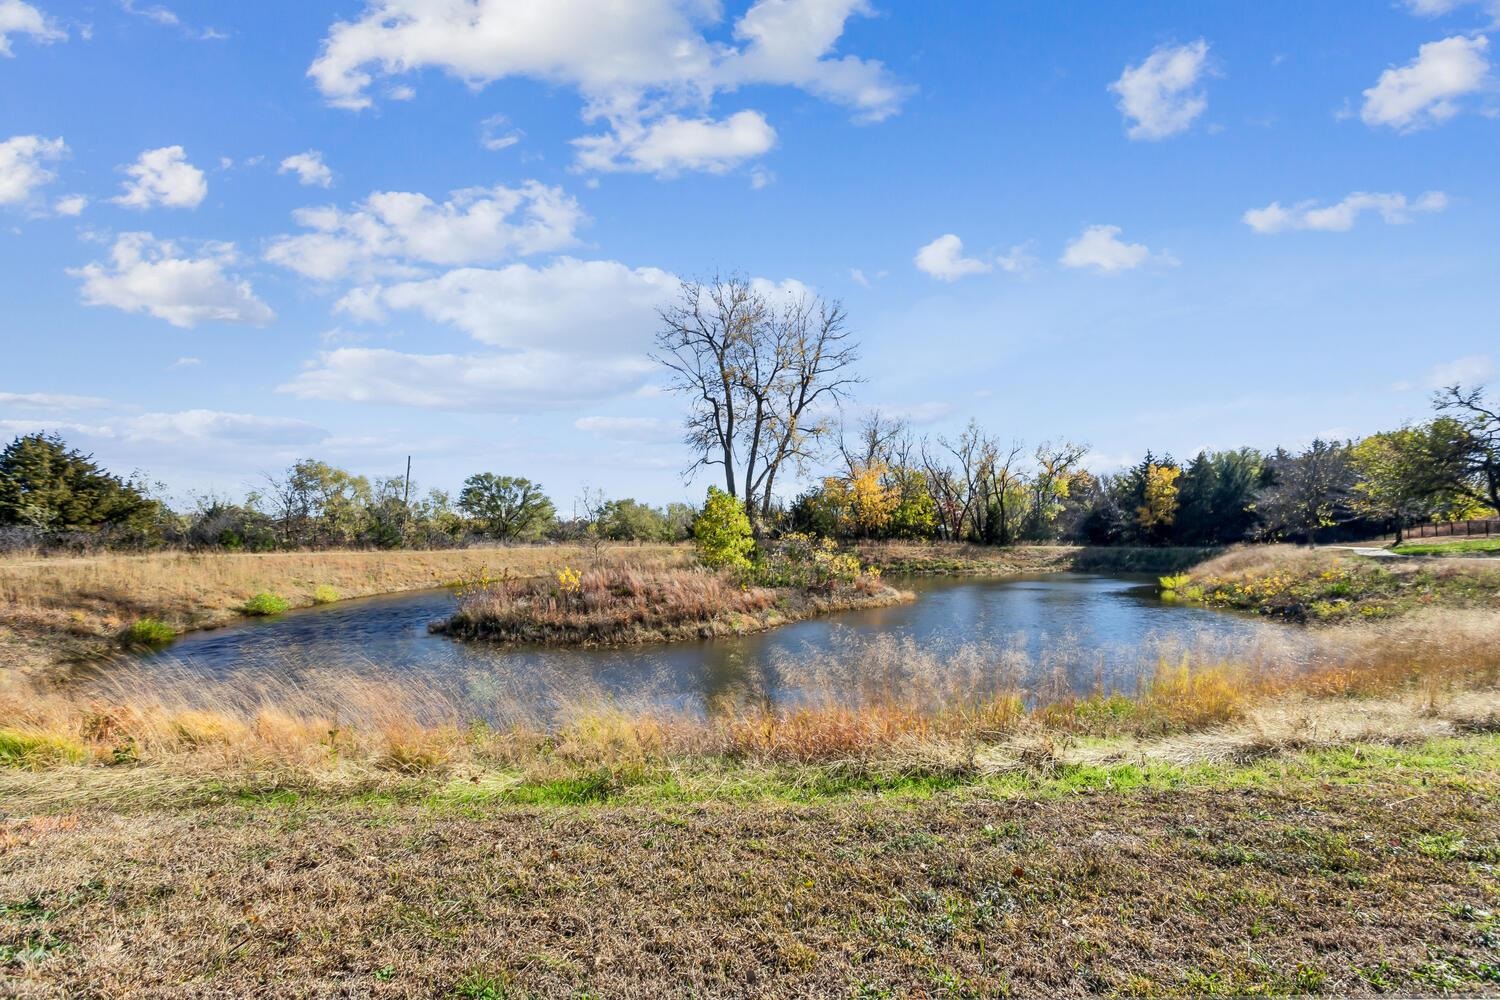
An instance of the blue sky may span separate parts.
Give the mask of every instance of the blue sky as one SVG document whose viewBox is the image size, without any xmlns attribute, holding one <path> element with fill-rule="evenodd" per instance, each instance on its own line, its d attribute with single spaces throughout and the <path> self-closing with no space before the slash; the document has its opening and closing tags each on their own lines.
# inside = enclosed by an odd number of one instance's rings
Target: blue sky
<svg viewBox="0 0 1500 1000">
<path fill-rule="evenodd" d="M 865 355 L 856 405 L 910 415 L 920 434 L 951 434 L 972 416 L 1001 438 L 1084 440 L 1103 471 L 1153 450 L 1185 457 L 1202 447 L 1299 445 L 1315 435 L 1357 436 L 1423 417 L 1434 385 L 1491 380 L 1500 351 L 1498 4 L 1484 0 L 1347 3 L 1143 3 L 626 0 L 357 0 L 255 3 L 0 0 L 0 435 L 52 427 L 120 471 L 140 468 L 172 489 L 237 495 L 299 456 L 316 456 L 369 475 L 399 473 L 409 453 L 420 485 L 451 488 L 479 469 L 534 477 L 564 504 L 585 484 L 658 502 L 699 493 L 707 479 L 682 483 L 681 408 L 647 358 L 657 309 L 682 277 L 732 271 L 844 301 Z"/>
</svg>

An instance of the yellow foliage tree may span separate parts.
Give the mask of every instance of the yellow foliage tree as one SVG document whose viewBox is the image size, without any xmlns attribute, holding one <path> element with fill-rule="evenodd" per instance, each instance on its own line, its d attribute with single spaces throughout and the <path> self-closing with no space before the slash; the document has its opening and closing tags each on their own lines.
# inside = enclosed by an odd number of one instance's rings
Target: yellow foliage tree
<svg viewBox="0 0 1500 1000">
<path fill-rule="evenodd" d="M 1144 485 L 1143 504 L 1137 508 L 1137 522 L 1142 530 L 1149 533 L 1172 526 L 1174 522 L 1178 503 L 1178 490 L 1177 481 L 1182 471 L 1175 466 L 1152 463 L 1147 467 Z"/>
<path fill-rule="evenodd" d="M 826 500 L 837 513 L 840 534 L 868 537 L 878 534 L 888 526 L 901 501 L 900 492 L 887 484 L 888 470 L 884 463 L 877 461 L 856 468 L 850 478 L 830 477 L 825 479 L 823 489 Z"/>
</svg>

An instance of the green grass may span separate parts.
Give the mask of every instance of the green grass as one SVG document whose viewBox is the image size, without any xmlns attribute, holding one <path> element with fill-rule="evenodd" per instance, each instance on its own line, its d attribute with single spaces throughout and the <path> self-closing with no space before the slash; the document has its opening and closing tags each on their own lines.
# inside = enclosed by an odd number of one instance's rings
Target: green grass
<svg viewBox="0 0 1500 1000">
<path fill-rule="evenodd" d="M 86 749 L 79 743 L 54 736 L 37 734 L 10 729 L 0 729 L 0 766 L 27 768 L 37 768 L 60 764 L 81 764 L 87 757 Z"/>
<path fill-rule="evenodd" d="M 282 614 L 290 608 L 290 604 L 287 600 L 272 592 L 260 592 L 245 602 L 241 609 L 244 614 L 254 616 L 270 616 Z"/>
<path fill-rule="evenodd" d="M 1417 788 L 1438 787 L 1483 794 L 1500 770 L 1500 734 L 1481 734 L 1403 746 L 1363 744 L 1271 756 L 1245 764 L 1141 762 L 1098 764 L 1058 764 L 1044 772 L 1019 771 L 990 776 L 862 774 L 833 766 L 738 766 L 731 762 L 698 768 L 595 768 L 584 773 L 545 780 L 529 780 L 518 771 L 501 770 L 426 787 L 431 793 L 418 798 L 435 811 L 488 809 L 509 806 L 569 808 L 602 804 L 648 806 L 775 803 L 806 805 L 861 798 L 917 802 L 945 792 L 960 792 L 988 799 L 1058 800 L 1083 795 L 1223 789 L 1272 790 L 1289 781 L 1356 786 L 1376 778 Z M 1488 850 L 1435 837 L 1417 849 L 1427 852 Z M 280 799 L 240 795 L 239 802 L 277 805 Z"/>
<path fill-rule="evenodd" d="M 164 644 L 171 641 L 177 634 L 176 629 L 164 622 L 150 617 L 137 620 L 126 631 L 124 637 L 125 642 L 130 645 L 149 646 Z"/>
<path fill-rule="evenodd" d="M 1408 542 L 1394 547 L 1392 551 L 1405 555 L 1430 555 L 1434 556 L 1500 553 L 1500 536 L 1489 538 L 1476 538 L 1445 542 Z"/>
</svg>

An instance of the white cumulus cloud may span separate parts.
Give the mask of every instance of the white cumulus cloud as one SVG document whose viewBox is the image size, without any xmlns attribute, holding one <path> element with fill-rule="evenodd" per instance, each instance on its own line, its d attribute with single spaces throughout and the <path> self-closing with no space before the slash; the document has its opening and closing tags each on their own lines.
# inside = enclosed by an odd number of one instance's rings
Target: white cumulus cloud
<svg viewBox="0 0 1500 1000">
<path fill-rule="evenodd" d="M 309 150 L 286 157 L 279 163 L 278 174 L 295 173 L 303 186 L 331 187 L 333 180 L 333 171 L 323 162 L 323 154 L 317 150 Z"/>
<path fill-rule="evenodd" d="M 370 0 L 361 16 L 332 25 L 308 73 L 329 103 L 346 108 L 369 107 L 375 81 L 437 67 L 477 88 L 506 77 L 526 77 L 573 87 L 583 96 L 585 120 L 607 119 L 611 131 L 580 143 L 580 164 L 590 169 L 654 169 L 634 164 L 633 146 L 649 137 L 662 144 L 714 141 L 714 155 L 689 156 L 675 169 L 722 169 L 723 151 L 749 147 L 769 148 L 770 126 L 741 118 L 732 137 L 722 133 L 724 123 L 704 114 L 717 94 L 750 85 L 787 85 L 849 108 L 857 121 L 878 121 L 895 113 L 908 91 L 878 62 L 835 51 L 850 17 L 873 13 L 866 0 L 758 0 L 733 24 L 729 43 L 711 39 L 723 17 L 719 3 L 702 0 L 648 0 L 603 4 L 590 0 L 552 0 L 545 4 L 520 4 L 505 0 Z M 719 134 L 686 136 L 688 124 L 720 126 Z M 672 157 L 648 147 L 642 157 Z"/>
<path fill-rule="evenodd" d="M 497 269 L 462 268 L 431 279 L 353 290 L 337 307 L 358 319 L 377 319 L 385 310 L 414 311 L 429 319 L 455 327 L 484 344 L 511 348 L 534 348 L 594 353 L 645 354 L 658 322 L 657 311 L 678 293 L 678 281 L 672 274 L 652 267 L 632 268 L 613 260 L 586 261 L 563 257 L 540 268 L 518 263 Z"/>
<path fill-rule="evenodd" d="M 125 182 L 123 194 L 112 199 L 116 204 L 137 209 L 146 209 L 154 206 L 196 208 L 206 197 L 208 188 L 205 173 L 187 161 L 184 148 L 178 145 L 143 151 L 135 162 L 123 168 L 130 179 Z"/>
<path fill-rule="evenodd" d="M 75 194 L 58 197 L 53 204 L 53 210 L 57 215 L 67 217 L 75 217 L 81 215 L 89 203 L 88 196 Z"/>
<path fill-rule="evenodd" d="M 946 282 L 952 282 L 966 276 L 991 271 L 991 265 L 981 260 L 964 256 L 961 238 L 954 234 L 944 234 L 920 248 L 914 258 L 914 263 L 918 269 L 933 277 Z"/>
<path fill-rule="evenodd" d="M 46 165 L 64 158 L 69 149 L 61 138 L 48 139 L 35 135 L 17 135 L 0 143 L 0 205 L 21 203 L 27 201 L 36 189 L 55 179 L 55 173 Z"/>
<path fill-rule="evenodd" d="M 1059 263 L 1071 268 L 1093 268 L 1106 272 L 1112 272 L 1136 268 L 1148 262 L 1153 254 L 1144 244 L 1126 242 L 1120 239 L 1121 228 L 1113 225 L 1094 225 L 1086 228 L 1082 234 L 1067 244 Z"/>
<path fill-rule="evenodd" d="M 579 166 L 589 170 L 646 172 L 662 176 L 673 176 L 685 170 L 697 170 L 720 174 L 747 160 L 767 153 L 776 143 L 776 133 L 760 112 L 747 110 L 736 113 L 723 120 L 707 118 L 683 118 L 670 114 L 645 125 L 637 121 L 617 121 L 610 133 L 574 139 Z"/>
<path fill-rule="evenodd" d="M 1406 0 L 1407 9 L 1414 15 L 1432 18 L 1443 16 L 1470 6 L 1478 6 L 1492 17 L 1500 20 L 1500 0 Z"/>
<path fill-rule="evenodd" d="M 1399 193 L 1354 192 L 1335 204 L 1320 207 L 1315 201 L 1306 200 L 1287 207 L 1276 201 L 1263 208 L 1247 210 L 1242 217 L 1244 222 L 1259 234 L 1272 234 L 1294 230 L 1345 231 L 1352 229 L 1360 215 L 1369 212 L 1377 213 L 1387 224 L 1401 224 L 1411 222 L 1413 213 L 1442 211 L 1447 205 L 1447 197 L 1442 191 L 1430 191 L 1412 200 Z"/>
<path fill-rule="evenodd" d="M 254 294 L 250 283 L 227 272 L 238 260 L 232 244 L 209 243 L 194 257 L 169 241 L 158 240 L 149 233 L 123 233 L 116 239 L 108 264 L 96 262 L 68 272 L 82 281 L 82 298 L 86 305 L 111 307 L 132 313 L 145 312 L 180 328 L 191 328 L 203 322 L 223 322 L 265 325 L 275 318 L 274 312 Z"/>
<path fill-rule="evenodd" d="M 1369 126 L 1387 126 L 1403 132 L 1443 123 L 1460 111 L 1458 100 L 1485 87 L 1491 67 L 1486 57 L 1489 45 L 1488 37 L 1480 36 L 1454 36 L 1420 46 L 1417 57 L 1405 65 L 1386 69 L 1373 87 L 1364 91 L 1361 118 Z"/>
<path fill-rule="evenodd" d="M 277 390 L 298 398 L 492 412 L 529 412 L 540 406 L 570 405 L 620 395 L 641 385 L 657 369 L 647 358 L 585 358 L 540 349 L 503 354 L 413 354 L 388 349 L 347 347 L 321 353 L 306 369 Z"/>
<path fill-rule="evenodd" d="M 1109 89 L 1119 96 L 1119 108 L 1129 123 L 1127 133 L 1133 139 L 1157 140 L 1182 132 L 1207 108 L 1207 99 L 1199 85 L 1208 69 L 1208 44 L 1203 38 L 1185 45 L 1157 47 L 1141 64 L 1127 67 Z"/>
<path fill-rule="evenodd" d="M 438 204 L 424 194 L 407 192 L 376 192 L 348 211 L 329 206 L 297 210 L 293 220 L 312 232 L 279 237 L 268 246 L 266 259 L 321 281 L 368 273 L 411 273 L 410 264 L 463 265 L 557 250 L 576 243 L 575 230 L 587 220 L 579 204 L 560 189 L 529 180 L 518 187 L 471 188 L 452 192 L 448 201 Z"/>
<path fill-rule="evenodd" d="M 1459 358 L 1452 361 L 1436 365 L 1427 372 L 1424 381 L 1427 388 L 1436 389 L 1456 384 L 1472 387 L 1483 384 L 1492 378 L 1496 373 L 1496 367 L 1492 356 L 1475 354 Z"/>
<path fill-rule="evenodd" d="M 66 40 L 68 36 L 35 6 L 22 0 L 0 0 L 0 57 L 14 56 L 10 35 L 27 35 L 32 41 L 42 44 Z"/>
</svg>

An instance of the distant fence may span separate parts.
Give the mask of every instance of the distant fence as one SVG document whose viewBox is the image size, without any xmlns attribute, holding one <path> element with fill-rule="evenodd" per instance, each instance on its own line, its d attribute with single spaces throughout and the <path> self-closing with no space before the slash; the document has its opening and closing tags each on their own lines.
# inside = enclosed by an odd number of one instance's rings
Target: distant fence
<svg viewBox="0 0 1500 1000">
<path fill-rule="evenodd" d="M 1405 539 L 1437 537 L 1500 537 L 1500 518 L 1479 519 L 1445 522 L 1436 522 L 1406 527 L 1402 533 Z"/>
</svg>

